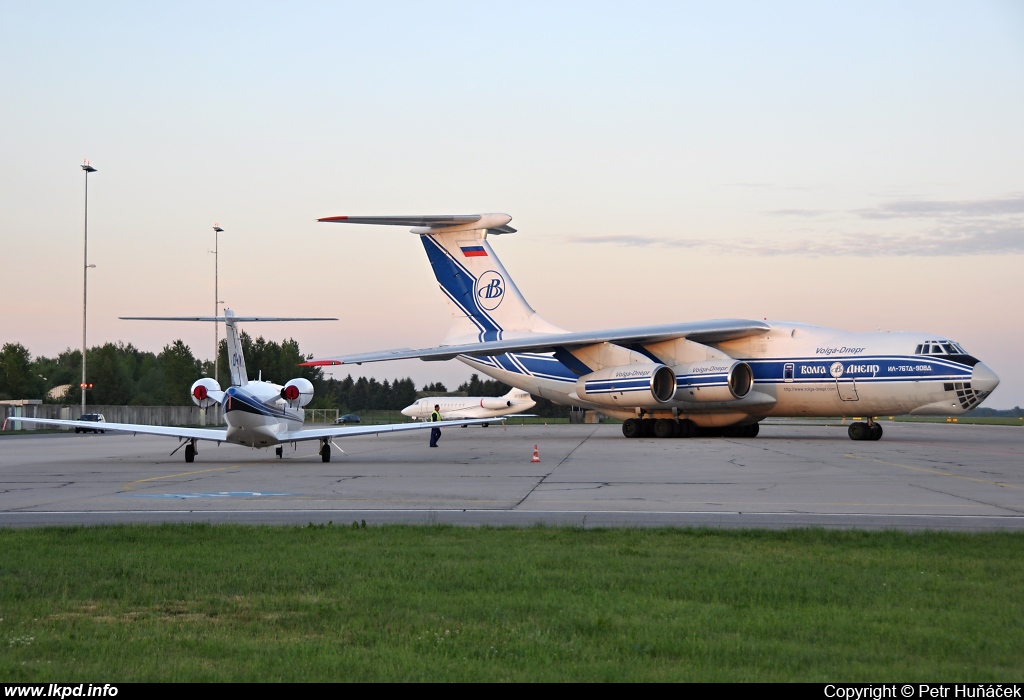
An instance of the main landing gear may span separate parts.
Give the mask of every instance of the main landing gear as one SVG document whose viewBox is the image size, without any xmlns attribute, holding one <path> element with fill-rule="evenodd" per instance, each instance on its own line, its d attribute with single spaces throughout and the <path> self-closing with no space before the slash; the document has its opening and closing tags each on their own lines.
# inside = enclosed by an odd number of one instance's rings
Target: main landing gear
<svg viewBox="0 0 1024 700">
<path fill-rule="evenodd" d="M 628 438 L 650 437 L 667 438 L 714 437 L 749 438 L 756 437 L 759 432 L 759 424 L 755 423 L 747 425 L 731 426 L 720 428 L 702 428 L 691 420 L 632 418 L 623 422 L 622 429 L 624 436 Z"/>
<path fill-rule="evenodd" d="M 275 452 L 276 456 L 280 459 L 283 459 L 283 446 L 279 445 L 278 447 L 277 445 Z"/>
<path fill-rule="evenodd" d="M 321 441 L 320 457 L 321 455 L 322 462 L 330 462 L 331 456 L 331 451 L 329 439 L 325 439 Z"/>
<path fill-rule="evenodd" d="M 198 453 L 196 440 L 192 439 L 185 447 L 185 461 L 188 463 L 194 463 L 195 457 Z"/>
<path fill-rule="evenodd" d="M 848 429 L 848 434 L 851 440 L 866 440 L 877 441 L 882 437 L 883 433 L 882 425 L 869 418 L 867 422 L 855 422 L 850 425 Z"/>
</svg>

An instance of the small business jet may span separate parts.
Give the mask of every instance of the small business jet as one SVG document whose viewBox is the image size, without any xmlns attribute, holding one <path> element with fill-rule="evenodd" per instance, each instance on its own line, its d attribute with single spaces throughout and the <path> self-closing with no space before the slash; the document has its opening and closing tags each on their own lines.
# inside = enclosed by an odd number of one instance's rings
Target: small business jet
<svg viewBox="0 0 1024 700">
<path fill-rule="evenodd" d="M 103 430 L 177 437 L 183 443 L 170 454 L 185 446 L 185 462 L 192 463 L 198 453 L 198 440 L 225 442 L 256 448 L 276 447 L 276 456 L 283 459 L 283 445 L 305 441 L 320 441 L 319 453 L 323 462 L 330 462 L 333 438 L 417 430 L 484 422 L 479 420 L 446 421 L 431 423 L 407 423 L 352 427 L 303 428 L 304 407 L 313 399 L 313 384 L 304 378 L 293 379 L 282 386 L 271 382 L 248 380 L 242 349 L 236 324 L 241 322 L 338 320 L 330 318 L 238 317 L 229 309 L 224 309 L 224 317 L 121 317 L 126 320 L 204 321 L 225 323 L 232 385 L 223 391 L 215 378 L 202 378 L 193 383 L 190 390 L 192 401 L 203 409 L 221 404 L 227 429 L 186 428 L 114 423 L 103 423 Z M 16 422 L 81 428 L 83 421 L 17 417 Z M 90 429 L 97 424 L 89 423 Z"/>
<path fill-rule="evenodd" d="M 402 414 L 417 420 L 430 420 L 435 404 L 440 406 L 440 413 L 443 420 L 453 420 L 459 418 L 497 418 L 526 411 L 536 405 L 529 393 L 513 387 L 507 394 L 501 397 L 428 397 L 419 399 L 402 410 Z M 482 426 L 487 427 L 489 423 L 483 422 Z"/>
<path fill-rule="evenodd" d="M 757 436 L 759 421 L 770 416 L 867 416 L 866 422 L 852 422 L 848 434 L 853 440 L 878 440 L 883 428 L 870 416 L 904 414 L 921 415 L 958 415 L 977 406 L 999 385 L 997 374 L 950 339 L 934 333 L 856 333 L 789 322 L 726 319 L 571 333 L 546 322 L 526 301 L 490 246 L 489 236 L 514 233 L 507 214 L 437 216 L 329 217 L 320 222 L 408 226 L 418 234 L 452 316 L 450 332 L 439 347 L 402 349 L 315 360 L 308 365 L 332 365 L 414 358 L 430 361 L 457 358 L 476 370 L 559 404 L 597 410 L 622 420 L 625 437 Z"/>
</svg>

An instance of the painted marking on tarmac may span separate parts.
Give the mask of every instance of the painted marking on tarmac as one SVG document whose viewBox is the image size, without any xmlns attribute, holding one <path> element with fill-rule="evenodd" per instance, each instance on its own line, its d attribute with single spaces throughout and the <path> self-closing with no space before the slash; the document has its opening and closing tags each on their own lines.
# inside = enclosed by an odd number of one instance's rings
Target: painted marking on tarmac
<svg viewBox="0 0 1024 700">
<path fill-rule="evenodd" d="M 124 497 L 158 499 L 175 499 L 179 500 L 200 499 L 248 498 L 259 497 L 267 497 L 290 496 L 295 494 L 284 492 L 260 492 L 237 491 L 233 492 L 180 493 L 150 494 L 120 494 Z"/>
<path fill-rule="evenodd" d="M 911 470 L 923 472 L 935 475 L 948 477 L 1018 490 L 1024 490 L 1024 487 L 1006 483 L 959 475 L 928 468 L 890 462 L 871 457 L 867 457 L 846 453 L 845 456 L 849 458 L 864 460 L 886 465 L 899 467 Z"/>
<path fill-rule="evenodd" d="M 232 466 L 207 469 L 174 474 L 148 478 L 125 483 L 122 488 L 126 491 L 132 491 L 134 485 L 155 481 L 193 475 L 220 471 L 234 468 L 238 468 L 236 464 Z"/>
</svg>

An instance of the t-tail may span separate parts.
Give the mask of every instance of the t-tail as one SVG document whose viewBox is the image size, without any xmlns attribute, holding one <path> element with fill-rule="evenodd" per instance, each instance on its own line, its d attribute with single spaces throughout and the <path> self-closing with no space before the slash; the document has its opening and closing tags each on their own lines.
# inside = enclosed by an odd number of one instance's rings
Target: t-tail
<svg viewBox="0 0 1024 700">
<path fill-rule="evenodd" d="M 488 236 L 514 233 L 515 229 L 507 225 L 512 218 L 505 214 L 476 214 L 470 215 L 418 216 L 379 216 L 363 217 L 341 216 L 318 219 L 322 222 L 409 226 L 420 237 L 438 284 L 448 304 L 452 318 L 452 323 L 443 345 L 453 345 L 524 337 L 533 333 L 560 333 L 564 331 L 542 319 L 527 302 L 489 244 Z"/>
<path fill-rule="evenodd" d="M 248 385 L 248 380 L 243 351 L 237 326 L 238 322 L 271 322 L 294 321 L 336 321 L 338 318 L 318 317 L 282 317 L 256 316 L 238 317 L 231 309 L 225 308 L 223 316 L 133 317 L 119 317 L 123 320 L 187 321 L 224 323 L 226 328 L 226 339 L 231 380 L 231 386 L 241 387 Z"/>
</svg>

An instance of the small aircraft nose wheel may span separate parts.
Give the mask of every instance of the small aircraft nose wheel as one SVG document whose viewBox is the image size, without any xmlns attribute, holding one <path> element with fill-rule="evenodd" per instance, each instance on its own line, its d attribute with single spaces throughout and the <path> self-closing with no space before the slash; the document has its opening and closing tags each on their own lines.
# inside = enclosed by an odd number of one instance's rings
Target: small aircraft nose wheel
<svg viewBox="0 0 1024 700">
<path fill-rule="evenodd" d="M 194 462 L 197 451 L 194 440 L 185 446 L 185 460 L 188 464 Z"/>
<path fill-rule="evenodd" d="M 276 449 L 276 455 L 279 459 L 283 459 L 283 446 L 277 446 Z"/>
</svg>

